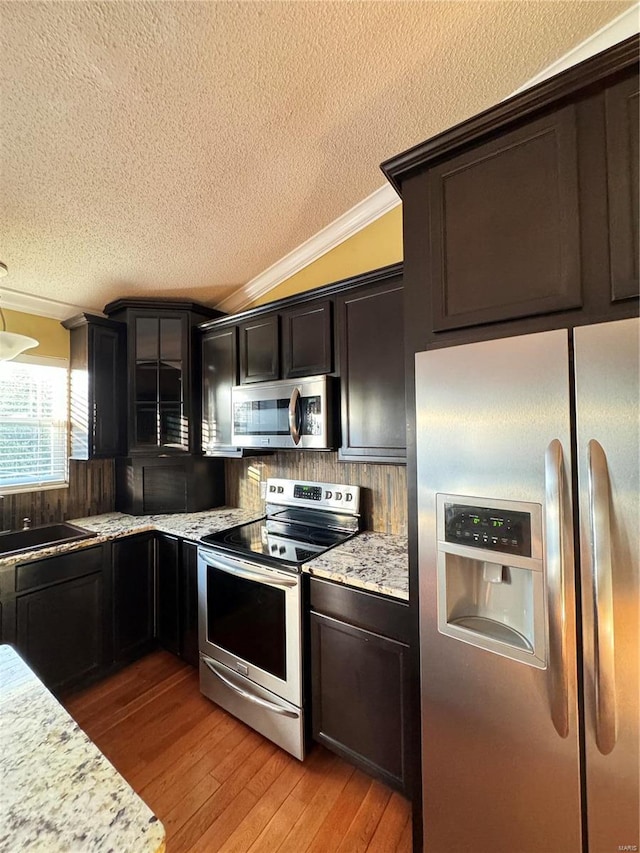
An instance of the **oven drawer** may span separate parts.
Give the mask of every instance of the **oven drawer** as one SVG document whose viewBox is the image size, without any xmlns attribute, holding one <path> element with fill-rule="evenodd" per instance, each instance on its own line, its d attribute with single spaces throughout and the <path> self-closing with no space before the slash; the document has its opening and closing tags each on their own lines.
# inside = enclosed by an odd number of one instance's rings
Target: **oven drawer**
<svg viewBox="0 0 640 853">
<path fill-rule="evenodd" d="M 201 653 L 200 658 L 200 688 L 202 693 L 218 705 L 300 760 L 304 760 L 304 719 L 302 709 L 297 707 L 250 681 L 216 661 Z"/>
</svg>

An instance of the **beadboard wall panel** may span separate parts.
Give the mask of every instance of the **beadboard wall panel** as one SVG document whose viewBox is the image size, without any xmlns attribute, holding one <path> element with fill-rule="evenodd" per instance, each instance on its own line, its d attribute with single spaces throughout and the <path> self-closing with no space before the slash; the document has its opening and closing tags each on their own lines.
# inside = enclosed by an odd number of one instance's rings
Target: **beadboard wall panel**
<svg viewBox="0 0 640 853">
<path fill-rule="evenodd" d="M 0 501 L 0 530 L 22 528 L 24 517 L 30 517 L 33 526 L 114 511 L 115 493 L 114 460 L 110 459 L 82 461 L 69 460 L 69 488 L 44 490 L 15 494 L 6 494 Z"/>
<path fill-rule="evenodd" d="M 260 512 L 264 510 L 264 500 L 261 496 L 261 483 L 270 477 L 278 477 L 313 481 L 342 483 L 364 487 L 361 497 L 361 512 L 364 529 L 400 535 L 407 535 L 406 470 L 404 466 L 339 462 L 336 452 L 284 451 L 265 457 L 252 457 L 225 460 L 226 504 Z"/>
</svg>

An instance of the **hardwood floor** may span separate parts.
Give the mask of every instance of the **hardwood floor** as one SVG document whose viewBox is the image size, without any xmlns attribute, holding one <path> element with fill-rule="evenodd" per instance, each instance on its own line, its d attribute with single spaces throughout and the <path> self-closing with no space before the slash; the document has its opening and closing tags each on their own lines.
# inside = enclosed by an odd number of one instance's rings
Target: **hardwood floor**
<svg viewBox="0 0 640 853">
<path fill-rule="evenodd" d="M 411 818 L 409 801 L 317 745 L 302 764 L 207 700 L 199 693 L 197 672 L 167 652 L 159 650 L 96 685 L 66 699 L 65 706 L 88 735 L 163 822 L 167 833 L 167 853 L 213 853 L 218 850 L 227 853 L 335 853 L 411 853 Z"/>
</svg>

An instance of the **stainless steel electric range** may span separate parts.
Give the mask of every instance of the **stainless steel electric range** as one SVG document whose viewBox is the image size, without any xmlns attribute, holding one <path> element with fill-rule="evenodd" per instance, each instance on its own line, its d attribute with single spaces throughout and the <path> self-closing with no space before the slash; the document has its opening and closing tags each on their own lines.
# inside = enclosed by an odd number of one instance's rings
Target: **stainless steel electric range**
<svg viewBox="0 0 640 853">
<path fill-rule="evenodd" d="M 299 759 L 304 759 L 305 741 L 302 665 L 303 628 L 301 566 L 312 558 L 354 536 L 359 530 L 360 488 L 346 485 L 270 479 L 266 483 L 266 516 L 260 520 L 202 537 L 198 553 L 200 688 L 204 695 Z"/>
</svg>

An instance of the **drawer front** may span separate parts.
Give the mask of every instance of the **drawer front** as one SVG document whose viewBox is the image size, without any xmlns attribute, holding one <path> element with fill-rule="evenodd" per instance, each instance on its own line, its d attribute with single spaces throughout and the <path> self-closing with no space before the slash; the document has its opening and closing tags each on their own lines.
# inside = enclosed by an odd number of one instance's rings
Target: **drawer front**
<svg viewBox="0 0 640 853">
<path fill-rule="evenodd" d="M 410 630 L 408 604 L 391 598 L 355 589 L 338 583 L 310 578 L 310 602 L 312 611 L 337 619 L 344 620 L 350 624 L 404 643 L 409 644 Z"/>
<path fill-rule="evenodd" d="M 103 551 L 102 546 L 92 547 L 31 562 L 17 566 L 16 573 L 16 592 L 22 592 L 35 587 L 53 584 L 102 570 L 103 558 Z"/>
</svg>

